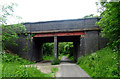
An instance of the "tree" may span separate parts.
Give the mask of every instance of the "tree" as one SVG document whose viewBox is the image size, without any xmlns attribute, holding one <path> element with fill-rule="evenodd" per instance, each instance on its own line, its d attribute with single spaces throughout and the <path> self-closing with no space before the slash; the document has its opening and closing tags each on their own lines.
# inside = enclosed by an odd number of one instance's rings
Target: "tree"
<svg viewBox="0 0 120 79">
<path fill-rule="evenodd" d="M 9 5 L 1 5 L 0 8 L 1 13 L 0 16 L 0 25 L 4 25 L 7 24 L 7 17 L 9 16 L 13 16 L 12 12 L 13 14 L 13 11 L 14 13 L 13 8 L 15 5 L 16 4 L 12 3 Z"/>
<path fill-rule="evenodd" d="M 8 16 L 13 16 L 13 12 L 14 12 L 13 8 L 15 4 L 11 3 L 13 4 L 7 5 L 2 5 L 1 8 L 2 14 L 1 12 L 0 19 L 0 27 L 2 27 L 2 45 L 3 49 L 7 49 L 8 44 L 9 45 L 13 46 L 17 46 L 16 40 L 18 39 L 20 34 L 24 32 L 25 32 L 25 26 L 21 24 L 17 24 L 7 25 L 7 21 L 8 17 L 7 19 Z"/>
<path fill-rule="evenodd" d="M 117 51 L 117 56 L 118 54 L 117 60 L 118 60 L 116 65 L 118 66 L 118 72 L 119 70 L 118 75 L 119 77 L 120 75 L 120 2 L 103 2 L 99 3 L 101 4 L 101 10 L 102 8 L 103 12 L 101 12 L 101 19 L 97 24 L 101 27 L 102 31 L 102 36 L 108 38 L 109 40 L 109 45 L 114 49 Z"/>
<path fill-rule="evenodd" d="M 119 51 L 120 49 L 120 2 L 100 2 L 101 6 L 100 9 L 104 10 L 102 11 L 100 17 L 101 15 L 101 19 L 97 24 L 101 27 L 102 31 L 102 36 L 108 38 L 110 42 L 109 45 L 115 49 L 115 50 Z"/>
<path fill-rule="evenodd" d="M 88 18 L 99 17 L 98 15 L 90 14 L 91 15 L 87 15 L 82 18 Z"/>
</svg>

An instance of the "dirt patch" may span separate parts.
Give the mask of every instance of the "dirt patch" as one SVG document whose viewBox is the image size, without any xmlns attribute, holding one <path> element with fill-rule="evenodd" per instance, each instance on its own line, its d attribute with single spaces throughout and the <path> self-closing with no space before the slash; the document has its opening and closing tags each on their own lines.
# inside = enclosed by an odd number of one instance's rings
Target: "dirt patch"
<svg viewBox="0 0 120 79">
<path fill-rule="evenodd" d="M 37 69 L 44 73 L 51 73 L 51 68 L 60 66 L 58 65 L 51 65 L 51 62 L 45 62 L 47 61 L 43 62 L 40 62 L 35 64 L 29 65 L 24 65 L 27 67 L 37 67 Z"/>
</svg>

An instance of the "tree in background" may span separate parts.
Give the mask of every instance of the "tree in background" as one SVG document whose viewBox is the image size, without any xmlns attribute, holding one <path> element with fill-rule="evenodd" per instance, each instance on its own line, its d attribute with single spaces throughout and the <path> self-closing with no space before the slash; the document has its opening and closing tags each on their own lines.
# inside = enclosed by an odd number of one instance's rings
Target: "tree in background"
<svg viewBox="0 0 120 79">
<path fill-rule="evenodd" d="M 120 50 L 120 2 L 109 2 L 105 1 L 107 2 L 100 2 L 101 7 L 99 8 L 99 12 L 101 12 L 101 19 L 97 24 L 101 27 L 102 31 L 102 36 L 108 38 L 110 43 L 109 44 L 109 45 L 118 51 Z"/>
<path fill-rule="evenodd" d="M 82 18 L 88 18 L 99 17 L 98 15 L 90 14 L 91 15 L 87 15 Z"/>
</svg>

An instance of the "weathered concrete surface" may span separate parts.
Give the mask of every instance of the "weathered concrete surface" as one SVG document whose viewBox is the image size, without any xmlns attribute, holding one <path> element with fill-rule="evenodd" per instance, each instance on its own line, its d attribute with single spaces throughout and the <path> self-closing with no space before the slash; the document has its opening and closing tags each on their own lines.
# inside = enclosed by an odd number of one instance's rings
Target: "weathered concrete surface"
<svg viewBox="0 0 120 79">
<path fill-rule="evenodd" d="M 61 79 L 61 77 L 80 77 L 78 78 L 82 77 L 80 78 L 85 77 L 86 77 L 90 79 L 91 79 L 93 78 L 89 78 L 91 77 L 82 69 L 77 65 L 74 63 L 65 62 L 61 62 L 60 67 L 59 65 L 59 70 L 56 75 L 57 78 L 58 76 L 58 79 L 60 78 Z M 69 59 L 64 56 L 62 57 L 62 61 L 71 61 Z"/>
<path fill-rule="evenodd" d="M 66 20 L 51 21 L 43 22 L 37 22 L 29 23 L 31 22 L 25 23 L 23 24 L 26 26 L 27 32 L 34 33 L 47 32 L 45 31 L 49 32 L 48 31 L 50 32 L 53 31 L 51 32 L 55 31 L 53 32 L 58 31 L 65 31 L 76 30 L 80 29 L 78 30 L 83 29 L 94 28 L 98 28 L 98 27 L 95 23 L 101 18 L 83 18 L 85 19 L 80 19 Z"/>
<path fill-rule="evenodd" d="M 54 57 L 57 58 L 58 58 L 58 43 L 61 42 L 73 42 L 74 46 L 73 57 L 74 55 L 74 61 L 77 61 L 78 58 L 86 54 L 89 54 L 98 50 L 105 47 L 108 40 L 105 39 L 100 36 L 100 28 L 95 23 L 101 18 L 87 18 L 83 19 L 67 20 L 54 21 L 40 22 L 28 23 L 24 23 L 24 24 L 26 28 L 26 33 L 28 33 L 28 36 L 22 35 L 21 34 L 19 40 L 16 40 L 16 41 L 18 44 L 18 46 L 12 47 L 11 46 L 6 44 L 10 50 L 14 52 L 20 56 L 31 61 L 33 61 L 37 62 L 42 60 L 43 51 L 43 47 L 42 44 L 48 42 L 54 42 Z"/>
</svg>

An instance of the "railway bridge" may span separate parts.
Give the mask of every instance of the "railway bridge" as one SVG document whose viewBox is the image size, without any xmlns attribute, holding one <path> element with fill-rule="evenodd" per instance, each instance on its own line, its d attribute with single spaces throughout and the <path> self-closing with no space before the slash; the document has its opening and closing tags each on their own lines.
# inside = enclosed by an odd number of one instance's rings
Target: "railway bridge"
<svg viewBox="0 0 120 79">
<path fill-rule="evenodd" d="M 73 42 L 74 48 L 73 57 L 74 55 L 74 60 L 76 61 L 79 56 L 80 58 L 80 56 L 94 52 L 106 46 L 106 39 L 101 37 L 100 32 L 101 31 L 99 27 L 99 26 L 96 25 L 96 22 L 100 20 L 100 18 L 86 18 L 84 19 L 63 20 L 54 21 L 40 22 L 28 22 L 23 24 L 25 25 L 29 38 L 32 34 L 31 40 L 29 42 L 30 52 L 25 55 L 28 55 L 24 57 L 27 57 L 29 60 L 34 61 L 38 61 L 42 60 L 43 50 L 43 43 L 50 42 L 54 42 L 54 57 L 57 58 L 58 58 L 58 42 Z"/>
</svg>

